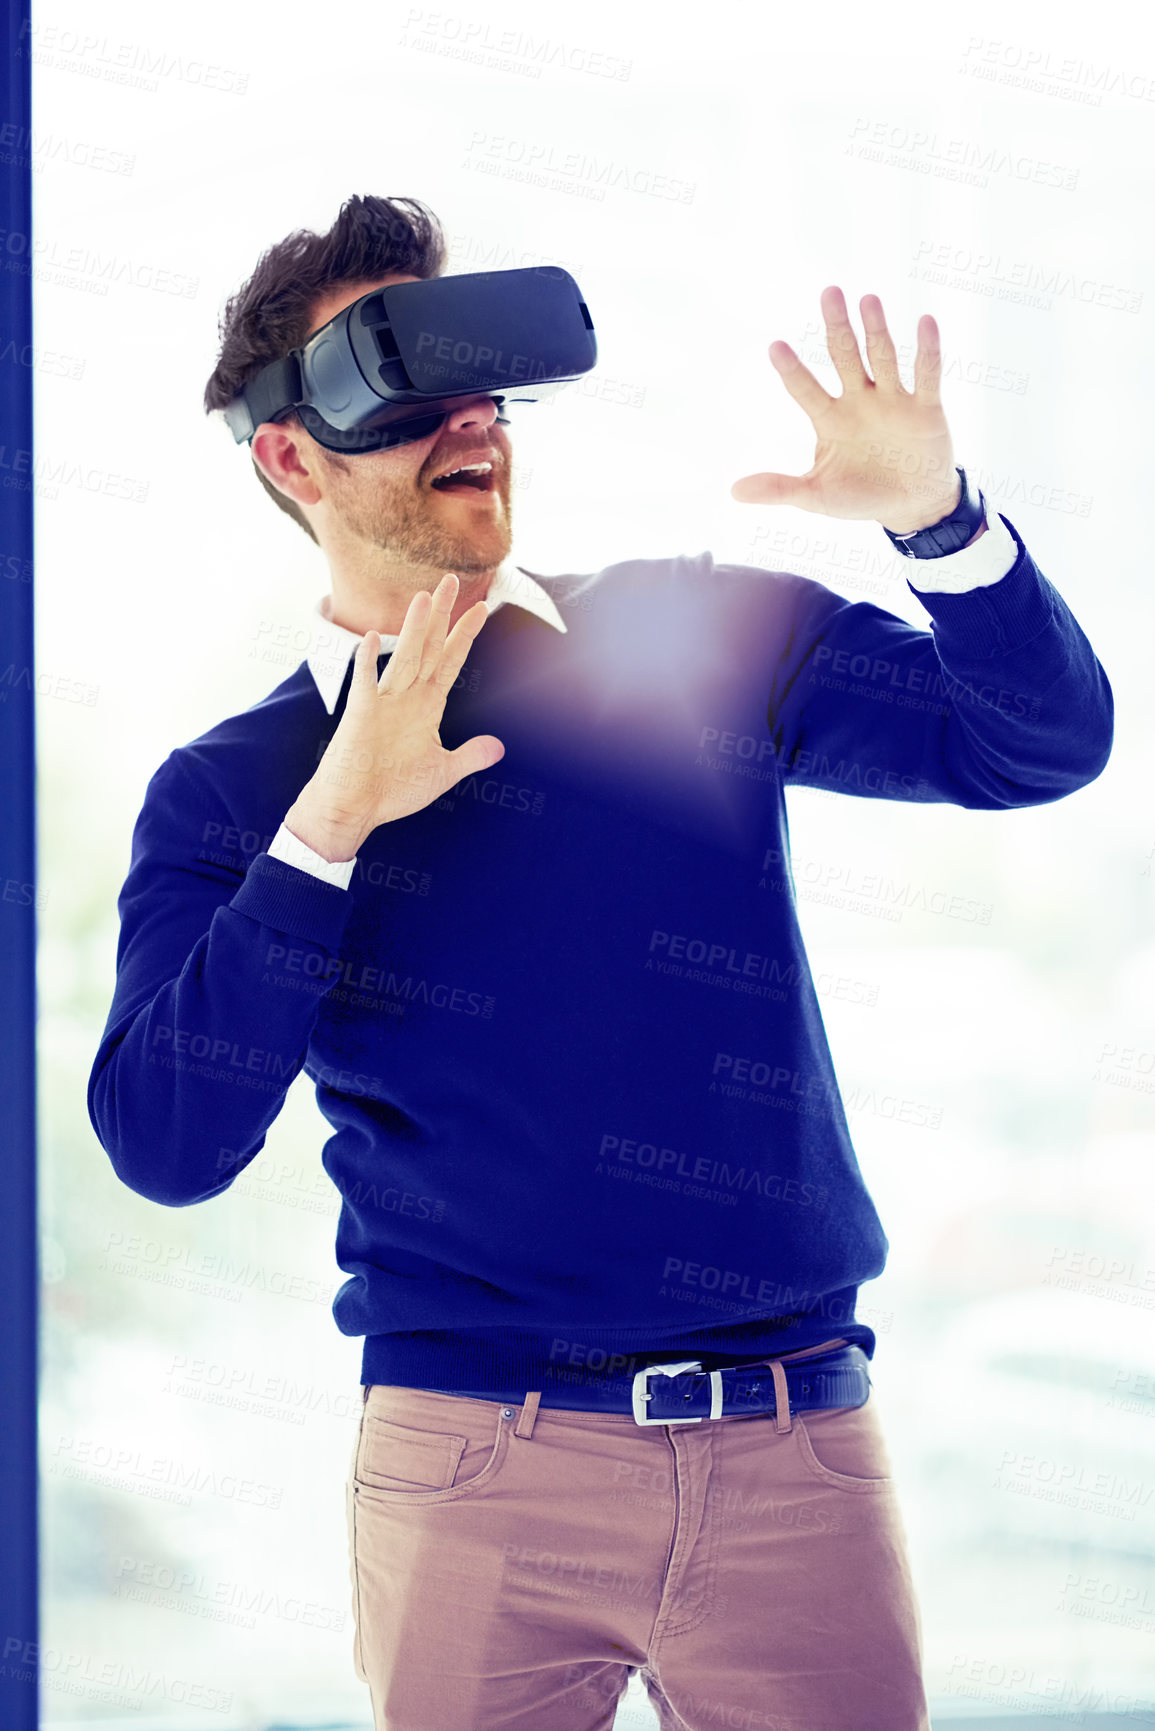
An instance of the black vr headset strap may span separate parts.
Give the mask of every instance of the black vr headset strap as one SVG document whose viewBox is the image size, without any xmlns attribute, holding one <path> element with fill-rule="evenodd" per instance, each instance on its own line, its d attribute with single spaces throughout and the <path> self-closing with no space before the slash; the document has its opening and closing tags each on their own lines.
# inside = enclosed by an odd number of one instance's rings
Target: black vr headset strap
<svg viewBox="0 0 1155 1731">
<path fill-rule="evenodd" d="M 298 352 L 294 351 L 287 356 L 268 364 L 222 412 L 237 442 L 250 440 L 258 426 L 267 421 L 273 421 L 302 402 L 302 384 Z"/>
</svg>

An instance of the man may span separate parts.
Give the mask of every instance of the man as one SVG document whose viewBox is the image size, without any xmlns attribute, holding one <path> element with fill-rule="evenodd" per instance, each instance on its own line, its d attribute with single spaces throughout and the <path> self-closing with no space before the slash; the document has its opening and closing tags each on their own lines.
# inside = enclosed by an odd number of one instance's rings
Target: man
<svg viewBox="0 0 1155 1731">
<path fill-rule="evenodd" d="M 865 1368 L 876 1337 L 853 1313 L 858 1285 L 883 1271 L 888 1246 L 851 1145 L 796 916 L 783 789 L 793 782 L 854 794 L 997 810 L 1057 800 L 1096 779 L 1112 749 L 1110 686 L 1082 631 L 1017 534 L 964 483 L 940 406 L 938 328 L 922 319 L 913 392 L 901 386 L 880 303 L 864 297 L 868 378 L 837 288 L 821 299 L 843 395 L 831 399 L 784 343 L 769 356 L 819 436 L 810 475 L 747 477 L 734 496 L 879 522 L 911 558 L 932 632 L 803 578 L 693 558 L 627 561 L 590 577 L 539 578 L 511 564 L 511 443 L 492 396 L 456 399 L 427 438 L 348 456 L 316 443 L 294 414 L 255 427 L 250 448 L 263 485 L 326 554 L 331 582 L 310 656 L 263 701 L 169 754 L 148 785 L 123 892 L 116 992 L 89 1086 L 90 1117 L 120 1177 L 140 1193 L 174 1207 L 219 1195 L 259 1152 L 293 1078 L 304 1068 L 333 1131 L 323 1160 L 340 1193 L 338 1328 L 363 1337 L 363 1411 L 347 1485 L 356 1648 L 379 1731 L 606 1726 L 634 1669 L 668 1729 L 728 1724 L 914 1731 L 927 1727 L 918 1618 L 891 1468 Z M 206 408 L 223 409 L 252 376 L 369 290 L 440 275 L 445 251 L 435 219 L 414 201 L 352 198 L 326 236 L 296 234 L 270 250 L 227 310 Z"/>
</svg>

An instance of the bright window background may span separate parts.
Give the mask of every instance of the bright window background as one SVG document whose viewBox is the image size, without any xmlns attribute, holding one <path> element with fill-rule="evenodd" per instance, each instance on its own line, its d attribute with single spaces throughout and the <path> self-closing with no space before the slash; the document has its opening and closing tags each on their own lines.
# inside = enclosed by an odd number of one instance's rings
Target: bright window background
<svg viewBox="0 0 1155 1731">
<path fill-rule="evenodd" d="M 326 229 L 351 192 L 419 196 L 443 219 L 455 272 L 561 262 L 579 279 L 597 324 L 601 362 L 590 380 L 516 419 L 515 558 L 540 572 L 589 571 L 626 557 L 694 554 L 802 573 L 928 626 L 880 527 L 733 503 L 730 482 L 754 470 L 806 471 L 814 436 L 765 354 L 779 336 L 837 393 L 821 334 L 819 291 L 837 282 L 860 334 L 859 296 L 879 293 L 910 384 L 918 315 L 934 312 L 944 344 L 944 404 L 957 451 L 1071 607 L 1108 672 L 1117 706 L 1115 754 L 1098 782 L 1054 806 L 995 814 L 794 792 L 789 811 L 804 930 L 860 1160 L 892 1245 L 886 1274 L 862 1289 L 859 1314 L 879 1333 L 873 1372 L 907 1520 L 935 1719 L 1051 1706 L 1121 1712 L 1155 1699 L 1155 828 L 1151 763 L 1151 212 L 1155 31 L 1134 11 L 1010 5 L 801 8 L 510 4 L 451 12 L 376 0 L 328 10 L 203 5 L 175 14 L 120 0 L 92 9 L 55 0 L 34 12 L 39 725 L 42 871 L 41 1038 L 45 1718 L 52 1724 L 369 1724 L 368 1694 L 354 1676 L 343 1490 L 355 1427 L 360 1349 L 333 1325 L 335 1195 L 319 1163 L 326 1128 L 303 1076 L 246 1176 L 209 1205 L 165 1211 L 119 1184 L 87 1121 L 84 1087 L 113 991 L 119 891 L 147 779 L 171 749 L 261 698 L 300 662 L 292 636 L 328 584 L 322 555 L 267 500 L 224 426 L 201 412 L 220 310 L 267 246 L 299 226 Z M 632 1690 L 618 1726 L 657 1723 Z M 314 1298 L 278 1294 L 298 1274 Z"/>
</svg>

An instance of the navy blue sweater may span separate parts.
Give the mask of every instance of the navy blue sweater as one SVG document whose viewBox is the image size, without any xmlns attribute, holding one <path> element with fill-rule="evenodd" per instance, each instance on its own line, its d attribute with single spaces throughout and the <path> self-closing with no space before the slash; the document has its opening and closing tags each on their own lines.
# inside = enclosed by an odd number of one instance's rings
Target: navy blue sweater
<svg viewBox="0 0 1155 1731">
<path fill-rule="evenodd" d="M 854 795 L 991 810 L 1054 802 L 1098 777 L 1111 754 L 1114 701 L 1103 670 L 1075 619 L 1010 525 L 1019 557 L 1003 579 L 958 595 L 917 590 L 932 631 L 802 577 L 695 558 L 624 561 L 590 578 L 541 579 L 566 619 L 565 634 L 513 603 L 488 618 L 448 699 L 441 734 L 448 749 L 481 732 L 502 739 L 506 757 L 422 811 L 376 829 L 361 849 L 347 890 L 267 854 L 270 840 L 315 767 L 343 713 L 352 667 L 330 716 L 304 663 L 263 700 L 168 755 L 148 784 L 122 892 L 115 996 L 88 1083 L 89 1116 L 118 1176 L 142 1196 L 176 1207 L 218 1196 L 259 1152 L 294 1077 L 304 1068 L 330 1126 L 322 1162 L 342 1197 L 335 1250 L 346 1279 L 332 1307 L 340 1331 L 364 1338 L 362 1381 L 465 1390 L 506 1398 L 693 1356 L 712 1366 L 845 1337 L 873 1355 L 875 1332 L 853 1315 L 858 1285 L 881 1274 L 889 1245 L 857 1164 L 797 919 L 783 789 L 800 783 Z"/>
</svg>

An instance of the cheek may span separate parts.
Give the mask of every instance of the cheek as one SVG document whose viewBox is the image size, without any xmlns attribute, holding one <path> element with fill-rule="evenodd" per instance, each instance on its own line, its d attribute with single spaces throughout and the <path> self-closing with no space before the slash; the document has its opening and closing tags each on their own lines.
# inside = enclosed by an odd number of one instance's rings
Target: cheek
<svg viewBox="0 0 1155 1731">
<path fill-rule="evenodd" d="M 388 498 L 397 500 L 410 499 L 422 490 L 420 461 L 400 462 L 395 454 L 390 454 L 391 459 L 383 455 L 377 458 L 365 458 L 365 468 L 353 476 L 351 483 L 365 497 Z"/>
</svg>

